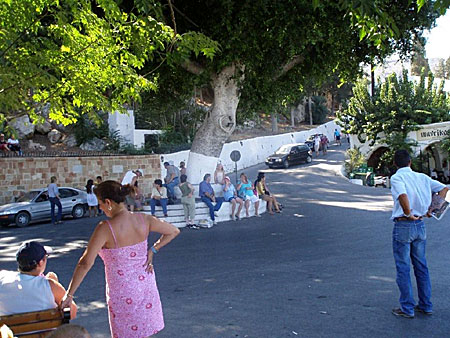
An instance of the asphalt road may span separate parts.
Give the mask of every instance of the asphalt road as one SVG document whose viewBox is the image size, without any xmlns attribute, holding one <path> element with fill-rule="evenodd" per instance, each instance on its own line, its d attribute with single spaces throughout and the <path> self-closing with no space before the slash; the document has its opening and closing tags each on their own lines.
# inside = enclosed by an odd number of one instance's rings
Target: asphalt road
<svg viewBox="0 0 450 338">
<path fill-rule="evenodd" d="M 392 224 L 389 220 L 392 203 L 389 190 L 352 185 L 338 173 L 344 157 L 343 147 L 331 147 L 327 156 L 321 156 L 310 164 L 299 165 L 288 169 L 268 170 L 262 165 L 245 170 L 253 180 L 259 168 L 264 170 L 271 190 L 279 197 L 285 207 L 282 214 L 222 223 L 210 229 L 198 230 L 183 229 L 179 237 L 157 255 L 154 262 L 164 310 L 166 328 L 156 336 L 197 338 L 234 337 L 268 338 L 290 337 L 450 337 L 450 314 L 449 299 L 450 269 L 448 265 L 450 229 L 448 215 L 442 221 L 428 220 L 428 259 L 433 288 L 434 315 L 430 317 L 418 315 L 412 320 L 394 317 L 389 311 L 398 304 L 398 291 L 395 281 L 395 270 L 391 246 Z M 84 218 L 80 220 L 67 220 L 63 225 L 37 224 L 24 229 L 12 228 L 0 230 L 0 267 L 15 270 L 14 254 L 20 241 L 40 238 L 55 249 L 47 268 L 58 273 L 62 282 L 67 286 L 75 265 L 99 219 Z M 109 337 L 105 293 L 103 265 L 99 257 L 75 296 L 80 307 L 78 319 L 72 321 L 86 327 L 94 337 Z"/>
</svg>

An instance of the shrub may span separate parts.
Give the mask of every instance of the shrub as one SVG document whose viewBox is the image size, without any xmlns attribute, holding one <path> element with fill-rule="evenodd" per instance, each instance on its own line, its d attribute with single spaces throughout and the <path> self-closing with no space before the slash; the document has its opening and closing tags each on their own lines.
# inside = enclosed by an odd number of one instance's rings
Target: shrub
<svg viewBox="0 0 450 338">
<path fill-rule="evenodd" d="M 352 172 L 357 169 L 362 165 L 365 163 L 365 158 L 363 154 L 359 151 L 359 148 L 351 148 L 353 149 L 348 149 L 346 153 L 347 160 L 345 162 L 345 168 L 347 176 Z"/>
</svg>

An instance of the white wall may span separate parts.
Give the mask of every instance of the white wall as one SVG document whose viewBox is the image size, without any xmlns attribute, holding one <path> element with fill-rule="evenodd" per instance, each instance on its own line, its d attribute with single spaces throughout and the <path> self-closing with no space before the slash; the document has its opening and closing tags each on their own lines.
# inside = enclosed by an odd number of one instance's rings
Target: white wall
<svg viewBox="0 0 450 338">
<path fill-rule="evenodd" d="M 127 113 L 122 114 L 118 112 L 113 113 L 109 113 L 108 118 L 109 131 L 119 131 L 119 136 L 123 139 L 124 143 L 134 144 L 134 132 L 135 128 L 134 111 L 132 110 L 127 110 Z"/>
<path fill-rule="evenodd" d="M 224 166 L 225 172 L 229 173 L 234 171 L 235 166 L 234 162 L 230 160 L 230 155 L 233 150 L 238 150 L 241 154 L 241 159 L 237 163 L 238 171 L 264 162 L 267 157 L 275 152 L 281 145 L 292 143 L 299 143 L 303 142 L 311 135 L 318 133 L 322 133 L 326 135 L 330 141 L 334 140 L 334 130 L 338 128 L 339 132 L 341 128 L 333 121 L 332 121 L 310 130 L 283 134 L 260 137 L 227 143 L 223 147 L 220 157 L 220 161 Z M 165 154 L 161 155 L 161 162 L 168 161 L 173 161 L 175 166 L 179 165 L 180 161 L 184 161 L 188 167 L 189 150 L 179 152 L 170 154 Z M 166 170 L 162 165 L 161 173 L 161 177 L 166 177 Z M 190 182 L 195 184 L 200 182 Z"/>
</svg>

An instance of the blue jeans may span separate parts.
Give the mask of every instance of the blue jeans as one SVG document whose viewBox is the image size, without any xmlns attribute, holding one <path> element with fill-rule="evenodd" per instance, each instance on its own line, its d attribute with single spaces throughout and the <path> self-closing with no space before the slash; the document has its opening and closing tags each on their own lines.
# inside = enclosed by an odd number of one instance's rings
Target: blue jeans
<svg viewBox="0 0 450 338">
<path fill-rule="evenodd" d="M 167 184 L 163 184 L 163 186 L 167 188 L 168 196 L 169 198 L 173 198 L 175 197 L 174 188 L 175 186 L 179 185 L 179 178 L 177 177 L 175 177 L 171 182 Z"/>
<path fill-rule="evenodd" d="M 205 196 L 202 196 L 201 199 L 208 207 L 210 211 L 210 216 L 212 221 L 216 220 L 215 219 L 215 217 L 214 212 L 219 210 L 221 206 L 224 201 L 224 198 L 222 197 L 216 197 L 216 205 L 214 206 L 211 199 Z"/>
<path fill-rule="evenodd" d="M 56 197 L 49 197 L 50 204 L 51 208 L 51 221 L 54 225 L 55 221 L 60 221 L 61 221 L 62 217 L 62 206 L 60 200 Z M 55 220 L 55 204 L 58 208 L 58 210 L 57 219 Z"/>
<path fill-rule="evenodd" d="M 425 256 L 426 242 L 426 231 L 424 222 L 421 220 L 416 221 L 398 221 L 394 223 L 393 234 L 393 251 L 397 273 L 396 281 L 400 291 L 400 297 L 399 299 L 402 311 L 410 315 L 414 315 L 414 308 L 415 304 L 410 275 L 410 263 L 412 262 L 417 285 L 419 302 L 418 305 L 421 309 L 428 312 L 432 312 L 431 293 L 431 284 Z"/>
<path fill-rule="evenodd" d="M 161 206 L 163 210 L 163 214 L 166 215 L 167 215 L 167 207 L 168 199 L 166 198 L 156 199 L 152 198 L 150 201 L 151 210 L 151 214 L 154 215 L 155 213 L 155 206 Z"/>
</svg>

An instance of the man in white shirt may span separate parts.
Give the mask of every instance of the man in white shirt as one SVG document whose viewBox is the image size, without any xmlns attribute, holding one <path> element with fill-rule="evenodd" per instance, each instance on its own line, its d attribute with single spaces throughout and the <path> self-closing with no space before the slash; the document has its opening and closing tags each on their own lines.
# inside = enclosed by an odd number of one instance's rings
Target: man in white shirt
<svg viewBox="0 0 450 338">
<path fill-rule="evenodd" d="M 122 179 L 121 184 L 124 185 L 129 185 L 134 188 L 136 183 L 138 178 L 142 176 L 142 171 L 139 169 L 135 170 L 131 170 L 127 171 Z M 134 189 L 133 189 L 130 194 L 126 197 L 126 203 L 130 210 L 130 211 L 134 211 L 135 203 L 135 198 L 136 194 Z"/>
<path fill-rule="evenodd" d="M 52 251 L 49 247 L 43 246 L 39 243 L 35 241 L 23 242 L 16 254 L 16 259 L 18 263 L 18 271 L 8 271 L 4 270 L 0 271 L 0 316 L 4 315 L 45 310 L 55 308 L 60 304 L 66 292 L 64 288 L 58 281 L 56 274 L 52 272 L 43 275 L 46 267 L 48 256 Z M 77 310 L 77 306 L 72 304 L 71 309 L 71 318 L 75 318 Z"/>
<path fill-rule="evenodd" d="M 394 308 L 391 312 L 395 315 L 413 319 L 415 311 L 428 315 L 432 315 L 431 290 L 431 284 L 425 256 L 426 240 L 426 231 L 423 218 L 430 216 L 429 209 L 432 199 L 432 194 L 437 193 L 445 199 L 448 189 L 445 185 L 421 173 L 417 173 L 411 170 L 411 161 L 409 153 L 405 150 L 397 150 L 394 156 L 394 163 L 399 169 L 391 178 L 391 189 L 394 205 L 391 219 L 394 221 L 393 238 L 393 251 L 397 273 L 396 281 L 400 291 L 400 308 Z M 411 262 L 413 266 L 417 284 L 419 301 L 417 305 L 414 299 L 410 276 L 410 266 Z"/>
</svg>

